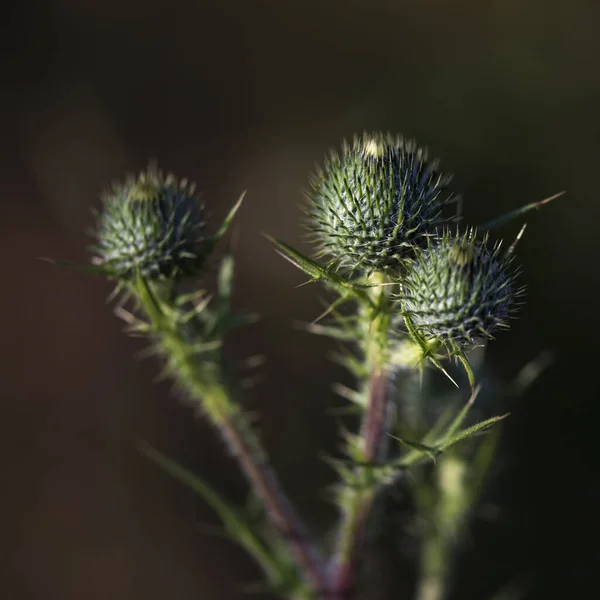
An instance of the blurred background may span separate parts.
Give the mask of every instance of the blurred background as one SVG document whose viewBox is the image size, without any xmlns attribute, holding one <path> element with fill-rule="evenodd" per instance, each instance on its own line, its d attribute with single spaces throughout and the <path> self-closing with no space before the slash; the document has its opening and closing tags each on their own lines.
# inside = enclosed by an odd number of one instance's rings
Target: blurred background
<svg viewBox="0 0 600 600">
<path fill-rule="evenodd" d="M 490 346 L 489 362 L 498 377 L 508 377 L 544 349 L 556 351 L 556 363 L 514 408 L 506 427 L 496 498 L 504 508 L 494 523 L 477 523 L 462 560 L 453 598 L 487 599 L 499 587 L 516 582 L 526 598 L 574 597 L 596 583 L 597 506 L 600 500 L 596 454 L 598 384 L 595 352 L 599 315 L 598 239 L 600 228 L 597 175 L 600 158 L 600 4 L 591 0 L 556 1 L 322 0 L 118 0 L 10 0 L 1 11 L 0 180 L 0 478 L 0 596 L 9 600 L 143 600 L 240 599 L 242 586 L 261 576 L 246 556 L 226 540 L 206 532 L 218 522 L 201 501 L 138 454 L 134 442 L 141 438 L 197 471 L 234 498 L 244 499 L 245 486 L 212 430 L 177 401 L 168 383 L 153 384 L 157 362 L 133 360 L 142 343 L 125 337 L 105 300 L 112 288 L 102 279 L 39 262 L 39 255 L 87 261 L 93 208 L 107 184 L 156 160 L 162 168 L 196 181 L 217 222 L 245 188 L 249 191 L 236 223 L 237 306 L 263 314 L 262 321 L 237 334 L 228 348 L 233 361 L 258 352 L 269 359 L 247 402 L 261 413 L 261 430 L 285 485 L 315 530 L 323 530 L 335 515 L 321 491 L 333 478 L 320 453 L 335 450 L 338 420 L 326 411 L 337 403 L 329 384 L 347 375 L 328 358 L 332 345 L 293 328 L 296 320 L 310 320 L 322 310 L 318 286 L 295 287 L 304 277 L 276 254 L 260 232 L 267 232 L 305 250 L 298 206 L 310 172 L 328 148 L 362 130 L 384 129 L 414 137 L 440 158 L 464 196 L 466 221 L 474 224 L 565 189 L 567 195 L 534 214 L 519 249 L 528 301 L 513 329 Z M 409 599 L 414 580 L 413 558 L 398 566 Z M 502 231 L 508 238 L 517 234 L 517 223 Z"/>
</svg>

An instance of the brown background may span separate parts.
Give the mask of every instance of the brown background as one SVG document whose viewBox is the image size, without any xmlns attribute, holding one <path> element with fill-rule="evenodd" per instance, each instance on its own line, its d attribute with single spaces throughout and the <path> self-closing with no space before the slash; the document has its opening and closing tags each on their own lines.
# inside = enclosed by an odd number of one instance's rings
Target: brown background
<svg viewBox="0 0 600 600">
<path fill-rule="evenodd" d="M 245 555 L 222 538 L 205 536 L 203 524 L 217 522 L 205 505 L 138 455 L 133 444 L 140 437 L 200 472 L 239 499 L 245 490 L 214 433 L 171 396 L 169 384 L 152 384 L 156 363 L 131 358 L 142 345 L 126 337 L 104 301 L 111 288 L 101 280 L 36 261 L 39 255 L 85 260 L 94 207 L 105 184 L 156 159 L 164 168 L 196 180 L 217 220 L 245 188 L 249 194 L 237 220 L 238 306 L 261 312 L 264 320 L 236 336 L 230 345 L 231 360 L 259 352 L 269 357 L 261 381 L 248 400 L 262 412 L 261 428 L 286 486 L 317 529 L 334 516 L 320 490 L 332 478 L 317 449 L 334 450 L 336 421 L 323 413 L 336 401 L 327 386 L 346 375 L 326 357 L 331 345 L 291 328 L 294 320 L 313 318 L 320 309 L 318 287 L 294 288 L 303 277 L 277 255 L 260 233 L 265 231 L 301 246 L 298 204 L 310 170 L 341 137 L 372 128 L 399 131 L 426 143 L 456 177 L 456 188 L 464 190 L 466 219 L 472 224 L 566 188 L 568 195 L 532 217 L 520 249 L 529 300 L 513 330 L 491 346 L 490 361 L 498 374 L 509 375 L 544 348 L 557 350 L 557 363 L 518 406 L 507 425 L 502 485 L 496 491 L 506 509 L 499 524 L 478 525 L 457 582 L 456 598 L 488 598 L 493 590 L 516 577 L 527 585 L 527 598 L 574 597 L 595 581 L 596 508 L 599 498 L 596 480 L 598 281 L 600 122 L 600 5 L 590 0 L 559 1 L 289 1 L 27 0 L 4 5 L 1 12 L 0 179 L 0 597 L 10 600 L 165 600 L 241 598 L 238 586 L 259 576 Z M 397 570 L 409 590 L 413 580 L 409 560 Z"/>
</svg>

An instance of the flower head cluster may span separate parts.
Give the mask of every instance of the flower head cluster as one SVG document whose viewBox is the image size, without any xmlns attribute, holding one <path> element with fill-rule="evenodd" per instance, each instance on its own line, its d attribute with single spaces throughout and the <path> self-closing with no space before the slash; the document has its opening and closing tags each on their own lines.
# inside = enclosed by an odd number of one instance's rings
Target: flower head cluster
<svg viewBox="0 0 600 600">
<path fill-rule="evenodd" d="M 134 178 L 130 178 L 123 184 L 116 184 L 103 200 L 104 209 L 100 216 L 96 234 L 98 239 L 97 252 L 103 266 L 120 279 L 129 280 L 135 278 L 137 273 L 148 279 L 174 278 L 195 273 L 202 266 L 209 248 L 204 230 L 205 226 L 204 212 L 194 187 L 185 180 L 179 182 L 171 175 L 165 177 L 161 172 L 151 169 Z"/>
<path fill-rule="evenodd" d="M 352 144 L 344 144 L 340 154 L 333 153 L 313 180 L 310 205 L 311 229 L 321 254 L 332 256 L 332 264 L 351 279 L 356 271 L 364 275 L 380 271 L 401 288 L 398 310 L 408 331 L 421 342 L 439 344 L 458 353 L 480 338 L 489 338 L 500 329 L 508 327 L 508 319 L 515 310 L 521 290 L 515 286 L 516 272 L 511 269 L 511 251 L 502 255 L 499 244 L 489 248 L 488 238 L 478 239 L 474 230 L 452 233 L 447 225 L 456 216 L 445 214 L 453 194 L 447 189 L 451 177 L 440 172 L 436 161 L 430 161 L 425 150 L 399 136 L 378 133 L 355 138 Z"/>
<path fill-rule="evenodd" d="M 437 161 L 429 160 L 427 150 L 417 147 L 416 142 L 388 134 L 376 133 L 356 137 L 351 144 L 344 143 L 340 154 L 332 153 L 321 170 L 313 177 L 309 208 L 312 224 L 311 228 L 323 254 L 331 257 L 334 266 L 352 270 L 375 271 L 397 267 L 400 261 L 413 246 L 422 242 L 441 224 L 448 220 L 442 213 L 452 196 L 448 189 L 450 176 L 439 171 Z"/>
</svg>

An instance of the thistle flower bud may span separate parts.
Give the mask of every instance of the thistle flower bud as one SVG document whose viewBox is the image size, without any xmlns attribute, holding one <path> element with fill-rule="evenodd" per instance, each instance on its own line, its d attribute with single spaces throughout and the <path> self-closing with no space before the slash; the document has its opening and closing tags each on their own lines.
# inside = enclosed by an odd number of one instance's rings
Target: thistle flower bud
<svg viewBox="0 0 600 600">
<path fill-rule="evenodd" d="M 442 215 L 442 209 L 453 196 L 447 189 L 451 176 L 439 173 L 437 161 L 430 161 L 426 150 L 418 147 L 415 142 L 387 134 L 377 133 L 356 138 L 351 145 L 344 142 L 341 154 L 331 153 L 322 170 L 318 171 L 312 182 L 309 211 L 311 219 L 311 229 L 323 255 L 332 256 L 332 266 L 370 271 L 383 270 L 396 266 L 408 249 L 422 242 L 427 234 L 433 233 L 438 225 L 447 221 Z"/>
<path fill-rule="evenodd" d="M 104 209 L 100 216 L 97 229 L 99 262 L 120 279 L 133 279 L 138 271 L 146 279 L 176 278 L 196 272 L 202 265 L 207 255 L 209 246 L 204 231 L 204 211 L 195 192 L 195 186 L 182 179 L 180 183 L 171 175 L 165 176 L 152 168 L 135 178 L 131 178 L 123 184 L 117 184 L 103 197 Z"/>
<path fill-rule="evenodd" d="M 445 231 L 439 239 L 429 240 L 427 247 L 419 252 L 402 283 L 402 307 L 417 331 L 426 338 L 433 338 L 448 346 L 462 347 L 472 345 L 476 338 L 491 338 L 493 333 L 502 328 L 508 328 L 507 318 L 515 311 L 517 298 L 522 294 L 522 290 L 515 287 L 516 272 L 510 270 L 511 257 L 509 253 L 501 255 L 499 243 L 490 249 L 487 245 L 487 236 L 481 241 L 476 240 L 475 232 L 471 230 L 461 235 Z"/>
</svg>

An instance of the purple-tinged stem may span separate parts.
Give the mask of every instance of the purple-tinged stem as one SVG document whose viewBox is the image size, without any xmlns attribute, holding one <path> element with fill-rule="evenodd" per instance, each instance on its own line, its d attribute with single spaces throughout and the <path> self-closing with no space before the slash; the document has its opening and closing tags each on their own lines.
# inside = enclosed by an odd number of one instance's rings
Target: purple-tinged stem
<svg viewBox="0 0 600 600">
<path fill-rule="evenodd" d="M 329 587 L 325 567 L 325 562 L 291 502 L 281 487 L 276 473 L 268 462 L 264 453 L 257 450 L 253 435 L 246 426 L 240 426 L 238 413 L 236 420 L 227 415 L 219 417 L 215 421 L 256 495 L 262 502 L 267 517 L 286 543 L 304 577 L 319 597 Z"/>
<path fill-rule="evenodd" d="M 363 549 L 368 521 L 377 489 L 376 485 L 369 481 L 369 475 L 360 487 L 350 491 L 341 528 L 338 551 L 336 558 L 334 580 L 332 597 L 336 600 L 347 600 L 356 583 L 359 569 L 358 564 L 360 554 Z M 374 369 L 369 380 L 368 403 L 361 427 L 362 453 L 367 466 L 357 467 L 368 474 L 369 463 L 375 465 L 382 457 L 385 446 L 390 413 L 390 373 L 384 369 Z"/>
</svg>

